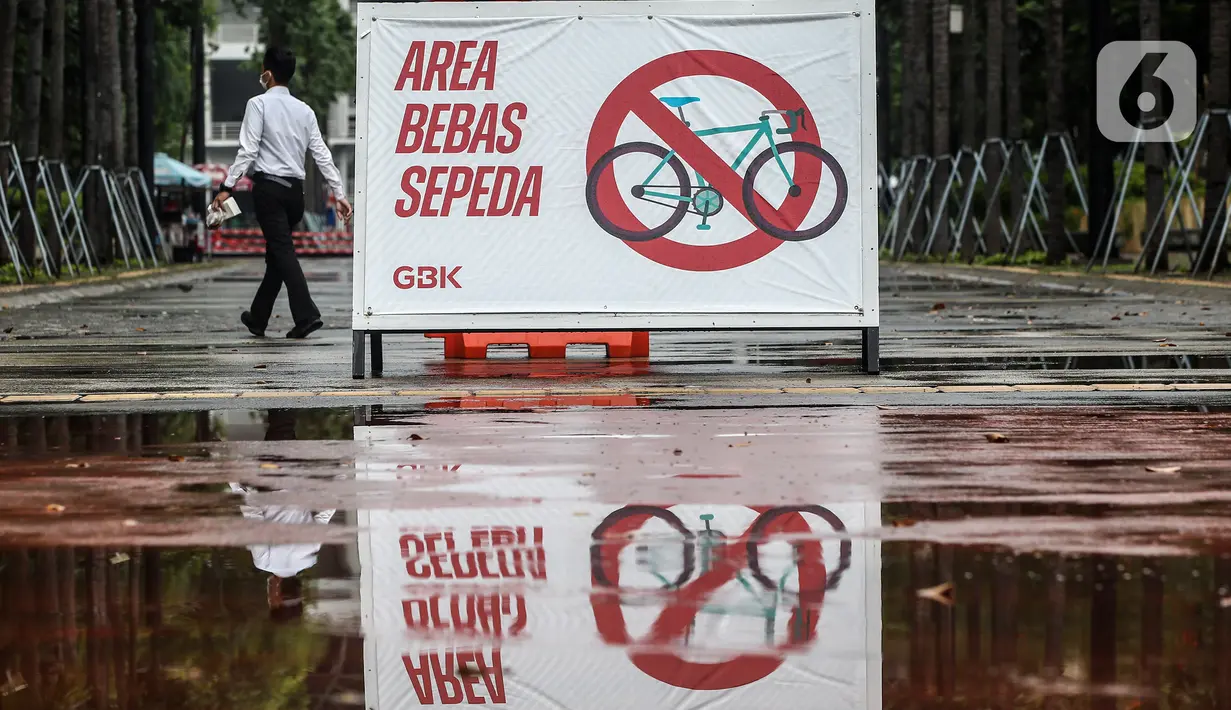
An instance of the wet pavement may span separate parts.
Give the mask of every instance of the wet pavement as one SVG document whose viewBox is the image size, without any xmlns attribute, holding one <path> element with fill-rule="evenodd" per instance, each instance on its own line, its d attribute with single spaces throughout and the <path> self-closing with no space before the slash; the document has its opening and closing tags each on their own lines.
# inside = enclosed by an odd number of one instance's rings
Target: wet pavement
<svg viewBox="0 0 1231 710">
<path fill-rule="evenodd" d="M 987 707 L 1231 708 L 1231 484 L 1231 412 L 1205 409 L 811 407 L 678 410 L 650 405 L 571 410 L 473 411 L 382 408 L 25 416 L 0 421 L 0 708 L 404 707 L 489 704 L 514 708 Z"/>
<path fill-rule="evenodd" d="M 267 339 L 252 339 L 238 323 L 238 313 L 246 307 L 262 273 L 259 261 L 204 281 L 74 302 L 0 311 L 0 394 L 185 392 L 244 393 L 389 389 L 435 392 L 528 388 L 558 390 L 585 388 L 647 393 L 660 388 L 763 389 L 846 387 L 1231 382 L 1231 290 L 1212 288 L 1173 288 L 1137 283 L 1099 282 L 1097 289 L 1077 279 L 970 278 L 974 274 L 916 267 L 882 270 L 882 376 L 860 374 L 858 333 L 694 333 L 654 334 L 650 360 L 607 363 L 596 348 L 573 347 L 568 361 L 526 361 L 523 349 L 495 350 L 486 362 L 444 361 L 440 342 L 413 335 L 386 336 L 385 378 L 357 383 L 350 379 L 350 263 L 344 260 L 313 260 L 306 267 L 327 327 L 305 342 L 279 338 L 289 314 L 275 319 Z"/>
<path fill-rule="evenodd" d="M 349 378 L 349 262 L 309 261 L 310 278 L 329 327 L 305 342 L 249 338 L 235 322 L 260 277 L 255 262 L 187 284 L 0 312 L 0 709 L 393 708 L 484 705 L 550 710 L 765 708 L 1231 708 L 1231 290 L 904 266 L 883 273 L 883 377 L 859 374 L 856 333 L 655 334 L 650 360 L 607 361 L 584 347 L 565 360 L 531 361 L 504 349 L 486 361 L 445 361 L 439 343 L 408 335 L 387 338 L 385 379 L 356 383 Z"/>
</svg>

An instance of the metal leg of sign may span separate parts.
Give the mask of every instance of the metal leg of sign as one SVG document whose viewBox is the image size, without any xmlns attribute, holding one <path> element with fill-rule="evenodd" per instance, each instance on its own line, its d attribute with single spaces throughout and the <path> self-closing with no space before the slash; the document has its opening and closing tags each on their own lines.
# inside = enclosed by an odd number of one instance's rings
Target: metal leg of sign
<svg viewBox="0 0 1231 710">
<path fill-rule="evenodd" d="M 359 330 L 352 330 L 352 375 L 353 379 L 364 379 L 365 375 L 365 338 L 366 332 Z"/>
<path fill-rule="evenodd" d="M 381 378 L 383 375 L 383 350 L 382 333 L 377 331 L 373 331 L 369 333 L 370 337 L 371 355 L 371 369 L 373 378 Z"/>
<path fill-rule="evenodd" d="M 862 328 L 862 366 L 865 373 L 870 374 L 880 374 L 879 351 L 879 327 Z"/>
</svg>

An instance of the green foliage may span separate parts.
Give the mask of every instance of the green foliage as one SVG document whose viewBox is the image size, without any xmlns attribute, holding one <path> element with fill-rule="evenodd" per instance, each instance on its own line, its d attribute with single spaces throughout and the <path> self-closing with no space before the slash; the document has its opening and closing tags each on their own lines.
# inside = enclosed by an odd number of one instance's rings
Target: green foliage
<svg viewBox="0 0 1231 710">
<path fill-rule="evenodd" d="M 231 0 L 238 7 L 260 13 L 260 38 L 263 43 L 287 47 L 295 53 L 299 64 L 292 85 L 295 95 L 313 108 L 322 118 L 339 95 L 354 92 L 356 35 L 353 21 L 348 11 L 335 0 Z M 256 75 L 262 57 L 257 53 L 250 64 Z"/>
</svg>

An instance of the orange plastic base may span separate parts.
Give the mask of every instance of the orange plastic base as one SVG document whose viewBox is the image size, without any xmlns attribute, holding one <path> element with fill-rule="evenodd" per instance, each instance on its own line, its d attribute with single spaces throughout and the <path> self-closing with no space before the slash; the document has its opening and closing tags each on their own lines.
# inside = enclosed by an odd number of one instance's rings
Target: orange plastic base
<svg viewBox="0 0 1231 710">
<path fill-rule="evenodd" d="M 443 338 L 445 345 L 445 357 L 451 359 L 486 359 L 488 346 L 496 344 L 524 344 L 528 346 L 530 358 L 566 358 L 568 344 L 596 344 L 606 346 L 608 359 L 649 357 L 649 332 L 505 332 L 500 333 L 427 333 L 427 338 Z"/>
</svg>

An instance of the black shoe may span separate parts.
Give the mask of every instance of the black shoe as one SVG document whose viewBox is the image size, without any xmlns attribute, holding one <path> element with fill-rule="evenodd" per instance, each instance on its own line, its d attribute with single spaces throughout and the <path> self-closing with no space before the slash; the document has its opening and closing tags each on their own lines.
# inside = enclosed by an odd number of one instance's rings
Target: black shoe
<svg viewBox="0 0 1231 710">
<path fill-rule="evenodd" d="M 265 334 L 265 328 L 256 325 L 249 311 L 245 311 L 241 313 L 241 321 L 255 337 L 263 337 Z"/>
<path fill-rule="evenodd" d="M 301 339 L 307 338 L 307 336 L 323 327 L 322 321 L 318 318 L 304 325 L 297 325 L 286 334 L 286 338 Z"/>
</svg>

